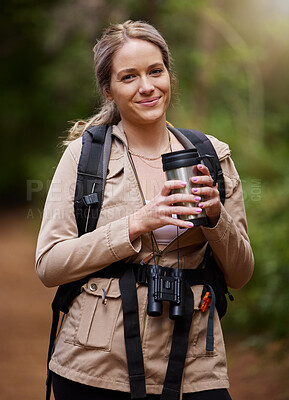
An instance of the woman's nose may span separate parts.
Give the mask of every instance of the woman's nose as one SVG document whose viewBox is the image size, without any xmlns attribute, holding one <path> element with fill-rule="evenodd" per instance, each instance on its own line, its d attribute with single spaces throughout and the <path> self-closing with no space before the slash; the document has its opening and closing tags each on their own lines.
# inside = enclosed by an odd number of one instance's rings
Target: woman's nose
<svg viewBox="0 0 289 400">
<path fill-rule="evenodd" d="M 148 77 L 143 77 L 140 81 L 139 92 L 142 94 L 146 94 L 150 93 L 154 90 L 154 86 L 151 81 Z"/>
</svg>

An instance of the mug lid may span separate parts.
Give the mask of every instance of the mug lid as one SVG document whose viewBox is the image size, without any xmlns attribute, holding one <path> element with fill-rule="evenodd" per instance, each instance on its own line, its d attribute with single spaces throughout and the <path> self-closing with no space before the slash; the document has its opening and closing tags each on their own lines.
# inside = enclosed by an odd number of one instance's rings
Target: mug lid
<svg viewBox="0 0 289 400">
<path fill-rule="evenodd" d="M 162 154 L 163 171 L 166 171 L 183 167 L 191 166 L 197 164 L 199 161 L 199 156 L 198 152 L 196 148 L 192 148 L 192 149 L 183 150 Z"/>
</svg>

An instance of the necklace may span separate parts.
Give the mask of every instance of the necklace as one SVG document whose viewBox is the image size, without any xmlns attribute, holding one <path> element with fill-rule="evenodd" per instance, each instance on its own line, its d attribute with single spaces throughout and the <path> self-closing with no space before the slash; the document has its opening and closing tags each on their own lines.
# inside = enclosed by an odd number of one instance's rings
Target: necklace
<svg viewBox="0 0 289 400">
<path fill-rule="evenodd" d="M 153 165 L 148 162 L 149 160 L 144 159 L 143 157 L 139 157 L 139 160 L 146 165 L 151 168 L 155 169 L 162 170 L 162 166 L 160 166 L 159 162 L 158 165 Z M 154 160 L 154 161 L 158 161 L 156 160 L 158 159 Z M 150 161 L 152 161 L 151 159 Z"/>
<path fill-rule="evenodd" d="M 161 158 L 161 154 L 166 153 L 171 147 L 171 138 L 169 130 L 167 130 L 168 136 L 168 145 L 166 147 L 159 156 L 155 157 L 149 157 L 136 153 L 130 149 L 127 150 L 131 153 L 129 154 L 131 154 L 142 159 L 152 161 L 156 160 L 160 158 Z"/>
</svg>

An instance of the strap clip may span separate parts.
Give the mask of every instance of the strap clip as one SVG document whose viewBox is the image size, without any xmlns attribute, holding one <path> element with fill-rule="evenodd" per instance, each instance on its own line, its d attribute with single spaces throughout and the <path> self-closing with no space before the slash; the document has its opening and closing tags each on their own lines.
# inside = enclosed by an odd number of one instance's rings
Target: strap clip
<svg viewBox="0 0 289 400">
<path fill-rule="evenodd" d="M 88 207 L 92 205 L 97 204 L 99 202 L 97 193 L 93 193 L 83 196 L 82 200 L 84 205 L 87 207 Z"/>
</svg>

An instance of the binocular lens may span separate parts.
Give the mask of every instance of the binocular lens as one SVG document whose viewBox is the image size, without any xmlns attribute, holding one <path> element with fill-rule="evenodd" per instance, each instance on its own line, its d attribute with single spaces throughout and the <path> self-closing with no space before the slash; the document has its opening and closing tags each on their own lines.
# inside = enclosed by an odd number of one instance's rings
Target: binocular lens
<svg viewBox="0 0 289 400">
<path fill-rule="evenodd" d="M 180 304 L 170 304 L 169 314 L 169 318 L 173 320 L 180 319 L 184 317 L 185 313 L 183 301 L 182 300 Z"/>
<path fill-rule="evenodd" d="M 162 302 L 156 301 L 150 297 L 148 297 L 148 302 L 147 313 L 149 316 L 156 317 L 161 316 L 163 311 L 163 306 Z"/>
</svg>

